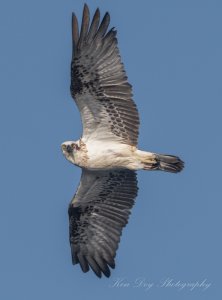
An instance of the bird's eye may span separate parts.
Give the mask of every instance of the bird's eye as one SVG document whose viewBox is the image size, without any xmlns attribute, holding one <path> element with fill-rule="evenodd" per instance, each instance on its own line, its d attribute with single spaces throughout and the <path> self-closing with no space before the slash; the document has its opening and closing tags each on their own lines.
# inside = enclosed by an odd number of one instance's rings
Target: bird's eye
<svg viewBox="0 0 222 300">
<path fill-rule="evenodd" d="M 68 148 L 66 148 L 68 153 L 71 153 L 73 149 L 69 144 L 67 147 Z"/>
</svg>

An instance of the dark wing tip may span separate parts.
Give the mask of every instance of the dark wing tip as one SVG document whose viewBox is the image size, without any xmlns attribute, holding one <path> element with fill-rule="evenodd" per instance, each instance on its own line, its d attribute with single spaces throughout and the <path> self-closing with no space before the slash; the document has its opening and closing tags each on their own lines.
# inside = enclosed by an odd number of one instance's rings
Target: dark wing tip
<svg viewBox="0 0 222 300">
<path fill-rule="evenodd" d="M 110 21 L 110 16 L 109 12 L 106 12 L 103 19 L 101 23 L 101 27 L 104 26 L 105 27 L 106 25 L 107 28 L 106 27 L 106 31 L 107 29 L 109 25 Z"/>
<path fill-rule="evenodd" d="M 109 268 L 108 265 L 106 270 L 103 270 L 103 274 L 108 278 L 110 277 L 111 273 Z"/>
<path fill-rule="evenodd" d="M 73 265 L 79 264 L 83 273 L 87 273 L 90 269 L 95 273 L 97 277 L 101 278 L 103 273 L 108 279 L 111 275 L 110 266 L 113 270 L 115 268 L 115 264 L 114 260 L 108 262 L 102 258 L 97 256 L 98 257 L 96 257 L 89 255 L 84 255 L 81 253 L 77 253 L 74 249 L 74 245 L 71 244 L 72 261 Z"/>
<path fill-rule="evenodd" d="M 97 263 L 92 256 L 88 256 L 86 257 L 88 262 L 88 263 L 93 271 L 96 275 L 96 276 L 100 278 L 102 277 L 102 273 L 101 269 Z"/>
<path fill-rule="evenodd" d="M 87 3 L 84 3 L 84 10 L 89 10 Z"/>
<path fill-rule="evenodd" d="M 76 48 L 79 38 L 79 34 L 78 21 L 76 16 L 73 12 L 72 14 L 72 35 L 73 51 L 73 58 L 74 56 L 75 48 Z"/>
<path fill-rule="evenodd" d="M 87 36 L 87 41 L 90 43 L 93 39 L 95 36 L 98 29 L 99 24 L 100 20 L 100 12 L 99 8 L 97 8 L 94 14 L 91 25 L 89 31 L 88 38 Z"/>
<path fill-rule="evenodd" d="M 88 31 L 89 24 L 90 20 L 90 15 L 88 6 L 85 4 L 83 9 L 82 22 L 80 35 L 78 43 L 78 48 L 81 48 L 82 43 L 83 43 L 86 38 Z"/>
<path fill-rule="evenodd" d="M 110 22 L 110 16 L 109 12 L 106 12 L 104 16 L 104 19 L 108 22 Z"/>
<path fill-rule="evenodd" d="M 107 12 L 106 12 L 99 27 L 98 31 L 96 35 L 98 37 L 103 37 L 105 34 L 108 28 L 110 21 L 110 14 Z"/>
<path fill-rule="evenodd" d="M 89 8 L 87 4 L 85 2 L 83 10 L 83 20 L 85 18 L 89 18 L 89 13 L 90 15 L 89 10 Z"/>
<path fill-rule="evenodd" d="M 89 255 L 85 257 L 87 262 L 87 266 L 91 266 L 90 267 L 94 273 L 95 273 L 97 277 L 101 278 L 102 276 L 102 274 L 108 278 L 110 277 L 111 273 L 110 269 L 109 268 L 109 263 L 105 261 L 101 256 L 100 258 L 97 254 L 96 256 Z M 85 271 L 87 272 L 90 270 L 88 269 Z M 115 263 L 114 264 L 115 266 Z M 113 265 L 112 266 L 113 268 Z M 83 268 L 82 269 L 83 271 Z"/>
<path fill-rule="evenodd" d="M 88 262 L 85 256 L 85 255 L 79 253 L 78 256 L 79 261 L 82 271 L 85 273 L 89 271 L 89 267 Z"/>
<path fill-rule="evenodd" d="M 100 12 L 99 8 L 97 8 L 94 15 L 96 17 L 100 17 Z"/>
<path fill-rule="evenodd" d="M 72 17 L 72 28 L 73 50 L 73 59 L 75 55 L 85 44 L 86 43 L 91 43 L 95 37 L 97 39 L 103 38 L 106 33 L 109 26 L 110 20 L 110 13 L 106 12 L 100 24 L 100 12 L 99 8 L 97 8 L 94 14 L 93 19 L 90 25 L 90 13 L 88 5 L 85 3 L 84 5 L 82 17 L 81 30 L 79 27 L 77 18 L 75 14 L 73 12 Z"/>
<path fill-rule="evenodd" d="M 111 261 L 113 262 L 108 262 L 108 265 L 113 269 L 115 269 L 115 261 Z"/>
<path fill-rule="evenodd" d="M 75 43 L 76 46 L 78 41 L 79 38 L 79 34 L 78 21 L 76 16 L 73 12 L 72 14 L 72 34 L 73 40 Z"/>
<path fill-rule="evenodd" d="M 93 19 L 94 20 L 95 19 L 96 20 L 100 20 L 100 12 L 99 8 L 97 8 L 94 14 Z M 93 24 L 93 21 L 92 22 Z"/>
</svg>

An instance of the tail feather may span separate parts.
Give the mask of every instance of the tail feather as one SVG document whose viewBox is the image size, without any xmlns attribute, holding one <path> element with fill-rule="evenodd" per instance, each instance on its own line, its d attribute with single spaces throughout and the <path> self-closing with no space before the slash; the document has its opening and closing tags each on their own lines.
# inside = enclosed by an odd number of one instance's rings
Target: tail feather
<svg viewBox="0 0 222 300">
<path fill-rule="evenodd" d="M 179 157 L 171 155 L 159 154 L 154 154 L 154 158 L 152 162 L 150 160 L 146 162 L 146 160 L 143 160 L 144 167 L 142 168 L 145 170 L 160 170 L 168 172 L 177 173 L 181 171 L 184 167 L 184 163 Z"/>
<path fill-rule="evenodd" d="M 157 154 L 156 157 L 157 163 L 158 165 L 158 169 L 161 170 L 169 172 L 177 173 L 181 171 L 184 167 L 184 163 L 179 157 L 170 155 Z"/>
</svg>

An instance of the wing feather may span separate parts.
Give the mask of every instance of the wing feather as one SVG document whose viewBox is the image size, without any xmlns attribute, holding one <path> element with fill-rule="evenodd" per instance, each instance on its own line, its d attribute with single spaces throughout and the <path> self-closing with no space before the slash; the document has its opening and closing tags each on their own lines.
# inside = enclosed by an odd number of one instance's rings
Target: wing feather
<svg viewBox="0 0 222 300">
<path fill-rule="evenodd" d="M 114 260 L 122 232 L 123 227 L 127 224 L 131 209 L 134 203 L 135 198 L 137 194 L 137 181 L 135 171 L 125 170 L 99 171 L 90 171 L 83 168 L 80 184 L 76 194 L 72 200 L 69 207 L 70 231 L 70 241 L 72 256 L 72 260 L 73 264 L 80 264 L 81 268 L 84 272 L 88 272 L 90 267 L 99 278 L 103 274 L 107 277 L 111 276 L 109 267 L 114 268 L 116 264 Z"/>
<path fill-rule="evenodd" d="M 108 12 L 104 15 L 104 16 L 100 26 L 99 27 L 99 28 L 96 34 L 95 39 L 98 39 L 104 36 L 108 28 L 110 21 L 110 16 Z"/>
<path fill-rule="evenodd" d="M 83 254 L 79 253 L 76 255 L 78 256 L 78 260 L 82 270 L 84 273 L 89 271 L 89 267 L 88 262 L 86 258 Z"/>
<path fill-rule="evenodd" d="M 78 21 L 74 13 L 72 15 L 72 34 L 73 48 L 73 52 L 72 57 L 74 60 L 75 50 L 76 48 L 78 43 L 79 37 Z"/>
<path fill-rule="evenodd" d="M 117 45 L 116 30 L 113 28 L 107 32 L 110 21 L 110 15 L 106 12 L 100 24 L 100 11 L 97 9 L 90 24 L 89 10 L 87 5 L 84 6 L 80 36 L 79 34 L 77 18 L 73 14 L 73 56 L 71 66 L 71 93 L 80 111 L 83 125 L 83 141 L 98 139 L 102 140 L 107 139 L 131 145 L 137 145 L 139 125 L 139 118 L 136 106 L 132 99 L 132 87 L 128 82 L 124 67 L 121 61 L 119 50 Z"/>
<path fill-rule="evenodd" d="M 97 8 L 95 13 L 93 17 L 93 18 L 89 31 L 87 38 L 87 43 L 91 43 L 96 34 L 96 32 L 97 32 L 100 20 L 100 12 L 98 8 Z"/>
<path fill-rule="evenodd" d="M 86 38 L 88 31 L 89 24 L 90 18 L 88 6 L 85 4 L 84 6 L 82 20 L 81 30 L 80 35 L 77 46 L 78 49 L 81 49 L 82 44 L 83 44 L 86 39 Z"/>
</svg>

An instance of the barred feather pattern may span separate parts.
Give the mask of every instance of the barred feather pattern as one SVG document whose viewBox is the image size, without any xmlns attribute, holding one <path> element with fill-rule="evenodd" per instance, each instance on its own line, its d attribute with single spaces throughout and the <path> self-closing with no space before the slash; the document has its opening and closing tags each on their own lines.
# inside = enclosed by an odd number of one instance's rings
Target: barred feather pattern
<svg viewBox="0 0 222 300">
<path fill-rule="evenodd" d="M 79 34 L 77 17 L 73 14 L 72 18 L 73 44 L 73 52 L 71 66 L 71 93 L 80 111 L 83 125 L 83 140 L 86 141 L 97 139 L 106 140 L 107 139 L 116 141 L 135 146 L 137 145 L 139 128 L 139 117 L 136 105 L 132 99 L 132 88 L 128 81 L 120 56 L 117 44 L 116 31 L 113 27 L 107 32 L 111 18 L 107 12 L 100 24 L 100 11 L 97 9 L 90 24 L 89 8 L 85 4 L 83 13 L 81 29 Z"/>
<path fill-rule="evenodd" d="M 115 257 L 123 227 L 127 224 L 131 209 L 134 204 L 134 201 L 137 195 L 137 182 L 136 173 L 130 170 L 108 171 L 90 171 L 83 168 L 81 180 L 79 187 L 69 206 L 70 232 L 70 242 L 72 254 L 72 260 L 73 264 L 80 264 L 83 272 L 87 272 L 91 268 L 98 277 L 101 277 L 103 273 L 106 277 L 110 277 L 110 269 L 115 267 Z"/>
</svg>

